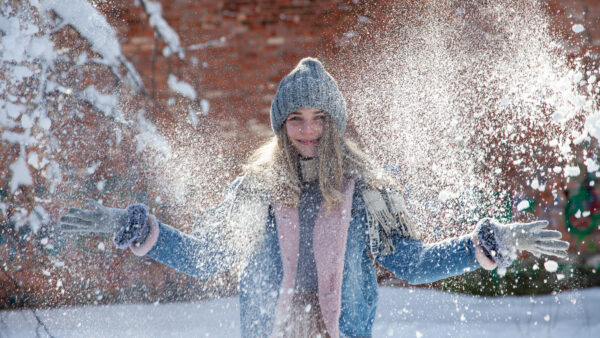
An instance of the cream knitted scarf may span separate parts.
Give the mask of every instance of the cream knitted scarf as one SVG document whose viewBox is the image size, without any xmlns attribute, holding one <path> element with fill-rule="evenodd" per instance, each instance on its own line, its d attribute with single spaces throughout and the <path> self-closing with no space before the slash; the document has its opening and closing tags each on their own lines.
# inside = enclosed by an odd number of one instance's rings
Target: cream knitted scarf
<svg viewBox="0 0 600 338">
<path fill-rule="evenodd" d="M 386 189 L 374 189 L 363 183 L 358 182 L 356 186 L 364 202 L 366 210 L 370 252 L 374 258 L 380 255 L 387 255 L 395 250 L 392 240 L 394 233 L 403 238 L 417 239 L 421 237 L 416 227 L 410 219 L 402 193 L 396 190 Z M 242 248 L 242 255 L 247 257 L 261 243 L 269 211 L 269 207 L 272 203 L 268 183 L 247 174 L 237 186 L 227 214 L 227 222 L 229 226 L 229 236 L 233 243 Z M 300 168 L 302 175 L 306 179 L 312 179 L 317 171 L 315 167 L 317 161 L 302 161 Z"/>
</svg>

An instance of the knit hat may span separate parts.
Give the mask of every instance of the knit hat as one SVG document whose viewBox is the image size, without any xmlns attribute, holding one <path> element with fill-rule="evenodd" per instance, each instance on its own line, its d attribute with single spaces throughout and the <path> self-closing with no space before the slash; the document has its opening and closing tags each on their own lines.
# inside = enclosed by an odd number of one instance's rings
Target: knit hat
<svg viewBox="0 0 600 338">
<path fill-rule="evenodd" d="M 307 57 L 301 60 L 294 70 L 292 71 L 282 79 L 272 102 L 270 114 L 272 128 L 276 135 L 287 118 L 291 113 L 301 108 L 312 108 L 324 110 L 333 120 L 336 124 L 341 135 L 344 133 L 346 125 L 346 104 L 334 78 L 326 71 L 320 61 L 314 58 Z"/>
</svg>

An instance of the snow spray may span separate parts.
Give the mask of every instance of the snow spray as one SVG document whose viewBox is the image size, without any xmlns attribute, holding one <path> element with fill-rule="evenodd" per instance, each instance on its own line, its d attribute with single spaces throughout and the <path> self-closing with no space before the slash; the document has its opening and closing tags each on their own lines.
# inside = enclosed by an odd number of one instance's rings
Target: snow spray
<svg viewBox="0 0 600 338">
<path fill-rule="evenodd" d="M 527 201 L 514 208 L 513 204 L 527 191 L 552 192 L 555 196 L 569 178 L 580 174 L 578 163 L 584 165 L 581 170 L 598 174 L 597 140 L 599 130 L 597 68 L 586 73 L 578 61 L 569 58 L 567 43 L 551 34 L 550 18 L 545 7 L 536 1 L 506 1 L 467 2 L 428 1 L 421 4 L 397 5 L 390 13 L 383 28 L 369 33 L 360 41 L 348 44 L 339 63 L 346 70 L 337 74 L 347 98 L 352 122 L 364 146 L 379 162 L 396 168 L 404 184 L 414 219 L 428 240 L 437 240 L 471 231 L 476 221 L 482 216 L 511 217 L 507 209 L 525 209 Z M 594 144 L 578 152 L 574 150 L 590 142 Z M 576 25 L 572 27 L 576 33 L 584 28 Z"/>
</svg>

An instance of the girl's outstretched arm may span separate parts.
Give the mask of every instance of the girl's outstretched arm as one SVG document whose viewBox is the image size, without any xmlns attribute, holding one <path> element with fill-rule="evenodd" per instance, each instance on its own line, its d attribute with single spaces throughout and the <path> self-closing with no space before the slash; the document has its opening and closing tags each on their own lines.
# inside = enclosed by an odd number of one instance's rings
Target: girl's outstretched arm
<svg viewBox="0 0 600 338">
<path fill-rule="evenodd" d="M 509 266 L 517 256 L 517 251 L 529 251 L 538 257 L 542 254 L 550 255 L 562 258 L 567 258 L 568 242 L 560 240 L 562 234 L 558 231 L 545 229 L 548 221 L 539 221 L 528 223 L 518 223 L 502 224 L 492 219 L 484 218 L 478 223 L 474 232 L 470 235 L 450 239 L 436 243 L 424 245 L 420 240 L 408 239 L 403 239 L 396 235 L 394 239 L 395 249 L 391 254 L 379 256 L 377 260 L 385 267 L 395 273 L 398 278 L 405 279 L 412 284 L 419 284 L 432 282 L 471 271 L 481 267 L 491 270 L 497 267 L 504 268 Z"/>
<path fill-rule="evenodd" d="M 161 263 L 188 275 L 201 279 L 207 279 L 230 268 L 234 262 L 235 257 L 234 253 L 223 246 L 217 235 L 213 237 L 211 236 L 190 236 L 168 225 L 158 222 L 154 216 L 149 216 L 148 221 L 150 229 L 150 233 L 146 241 L 141 244 L 134 243 L 130 247 L 133 253 L 139 256 L 147 256 Z"/>
<path fill-rule="evenodd" d="M 200 224 L 196 224 L 195 230 L 192 235 L 185 234 L 175 228 L 160 222 L 153 216 L 149 214 L 148 221 L 149 234 L 143 243 L 134 242 L 130 246 L 132 252 L 139 256 L 147 256 L 161 263 L 188 275 L 201 279 L 207 279 L 218 273 L 228 270 L 235 262 L 237 258 L 235 252 L 228 247 L 224 235 L 227 220 L 231 209 L 236 200 L 236 191 L 244 178 L 237 178 L 231 185 L 224 201 L 216 208 L 206 212 Z"/>
<path fill-rule="evenodd" d="M 464 236 L 446 240 L 432 244 L 423 244 L 421 240 L 415 239 L 403 239 L 398 237 L 394 238 L 395 250 L 388 254 L 377 257 L 377 261 L 386 268 L 394 273 L 398 278 L 406 280 L 411 284 L 423 284 L 458 275 L 480 268 L 481 266 L 476 256 L 476 250 L 471 236 Z"/>
<path fill-rule="evenodd" d="M 227 220 L 228 214 L 235 200 L 236 189 L 243 179 L 239 178 L 233 182 L 225 199 L 218 207 L 207 212 L 203 224 L 197 226 L 200 231 L 195 232 L 193 236 L 185 234 L 171 226 L 161 223 L 152 215 L 148 213 L 148 208 L 141 204 L 132 204 L 126 209 L 108 208 L 92 201 L 87 202 L 93 206 L 91 210 L 72 208 L 67 215 L 61 217 L 61 227 L 62 231 L 83 233 L 94 232 L 116 232 L 114 240 L 117 247 L 123 249 L 130 248 L 135 255 L 141 256 L 145 255 L 161 263 L 184 273 L 200 279 L 207 279 L 230 268 L 236 260 L 236 256 L 233 251 L 228 249 L 223 238 L 223 226 Z"/>
</svg>

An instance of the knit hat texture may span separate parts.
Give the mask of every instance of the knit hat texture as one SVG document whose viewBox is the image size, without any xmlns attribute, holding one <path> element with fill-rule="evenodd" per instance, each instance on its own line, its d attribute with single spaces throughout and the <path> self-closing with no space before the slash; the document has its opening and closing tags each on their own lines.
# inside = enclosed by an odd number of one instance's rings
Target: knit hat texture
<svg viewBox="0 0 600 338">
<path fill-rule="evenodd" d="M 326 71 L 320 61 L 314 58 L 308 57 L 301 60 L 294 70 L 293 70 L 282 79 L 273 100 L 270 113 L 272 130 L 277 134 L 288 116 L 293 112 L 301 108 L 311 108 L 320 109 L 328 113 L 335 123 L 340 133 L 340 135 L 344 133 L 346 125 L 346 105 L 343 97 L 334 78 Z"/>
</svg>

